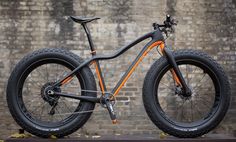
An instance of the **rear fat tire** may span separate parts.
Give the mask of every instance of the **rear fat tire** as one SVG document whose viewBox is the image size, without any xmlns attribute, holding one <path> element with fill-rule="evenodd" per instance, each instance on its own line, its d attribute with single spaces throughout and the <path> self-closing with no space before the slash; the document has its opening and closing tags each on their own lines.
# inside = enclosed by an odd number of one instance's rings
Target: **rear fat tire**
<svg viewBox="0 0 236 142">
<path fill-rule="evenodd" d="M 168 62 L 166 58 L 162 57 L 153 64 L 150 69 L 146 75 L 144 82 L 143 89 L 143 100 L 146 112 L 154 124 L 158 127 L 163 131 L 169 134 L 177 137 L 186 138 L 192 138 L 200 136 L 207 133 L 213 129 L 221 122 L 225 115 L 228 109 L 230 102 L 230 85 L 227 77 L 225 73 L 220 65 L 206 54 L 202 52 L 198 51 L 190 50 L 180 50 L 173 53 L 174 57 L 177 63 L 181 60 L 190 60 L 197 61 L 203 64 L 211 69 L 214 73 L 219 84 L 220 88 L 220 102 L 218 107 L 216 111 L 212 117 L 205 123 L 199 126 L 191 127 L 183 127 L 175 125 L 166 120 L 162 113 L 159 110 L 160 105 L 157 105 L 155 96 L 159 93 L 156 93 L 155 88 L 158 78 L 162 78 L 161 74 L 164 67 L 168 66 Z"/>
<path fill-rule="evenodd" d="M 48 123 L 48 127 L 43 126 L 39 126 L 33 122 L 28 118 L 23 113 L 21 109 L 18 104 L 18 89 L 19 91 L 18 85 L 23 73 L 30 65 L 40 60 L 44 60 L 44 59 L 48 60 L 52 59 L 55 60 L 59 60 L 69 65 L 73 68 L 75 68 L 80 65 L 84 61 L 80 57 L 68 51 L 63 49 L 53 48 L 46 48 L 34 52 L 30 54 L 25 57 L 17 64 L 12 72 L 10 77 L 8 81 L 7 90 L 7 101 L 10 112 L 12 116 L 19 125 L 28 132 L 37 136 L 47 138 L 53 135 L 57 137 L 62 137 L 70 134 L 74 132 L 85 124 L 90 117 L 92 113 L 79 114 L 67 123 L 59 126 L 59 127 L 50 126 Z M 86 66 L 87 67 L 82 68 L 79 73 L 83 80 L 82 84 L 85 90 L 96 90 L 96 86 L 94 77 L 90 69 Z M 95 106 L 95 103 L 87 102 L 81 102 L 80 110 L 82 111 L 93 110 Z M 97 95 L 96 93 L 86 92 L 85 95 L 90 96 L 96 97 Z"/>
</svg>

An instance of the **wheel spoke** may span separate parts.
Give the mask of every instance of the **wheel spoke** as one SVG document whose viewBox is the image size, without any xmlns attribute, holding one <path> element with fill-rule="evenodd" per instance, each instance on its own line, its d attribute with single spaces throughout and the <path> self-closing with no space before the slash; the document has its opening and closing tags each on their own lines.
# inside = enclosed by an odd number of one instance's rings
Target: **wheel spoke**
<svg viewBox="0 0 236 142">
<path fill-rule="evenodd" d="M 60 118 L 61 118 L 62 121 L 63 119 L 63 118 L 61 114 L 58 110 L 56 106 L 55 109 L 56 112 L 57 110 L 57 114 L 58 113 Z"/>
<path fill-rule="evenodd" d="M 193 105 L 195 109 L 195 111 L 196 109 L 199 115 L 201 119 L 202 116 L 202 112 L 200 111 L 199 110 L 197 105 L 195 104 L 197 103 L 193 103 Z"/>
<path fill-rule="evenodd" d="M 191 100 L 191 119 L 193 122 L 193 103 L 191 98 L 190 102 Z"/>
<path fill-rule="evenodd" d="M 45 105 L 43 105 L 41 109 L 41 111 L 39 115 L 40 115 L 39 117 L 41 120 L 44 109 Z"/>
<path fill-rule="evenodd" d="M 33 112 L 37 112 L 37 110 L 41 107 L 37 107 L 33 110 L 31 111 Z M 48 103 L 46 102 L 45 102 L 41 105 L 40 106 L 42 107 Z"/>
<path fill-rule="evenodd" d="M 30 104 L 31 106 L 31 103 L 35 101 L 35 99 L 35 98 L 41 98 L 41 95 L 39 94 L 37 95 L 35 96 L 37 97 L 34 97 L 34 99 L 32 99 L 24 103 L 26 105 Z"/>
<path fill-rule="evenodd" d="M 182 104 L 177 107 L 177 120 L 182 120 L 181 117 L 182 119 L 183 112 L 181 108 L 181 114 L 179 116 L 180 109 L 181 107 L 182 109 L 185 102 L 186 101 L 182 100 Z M 179 117 L 180 119 L 178 119 Z"/>
<path fill-rule="evenodd" d="M 185 69 L 186 67 L 186 84 L 190 85 L 189 84 L 189 76 L 187 67 L 188 67 L 186 63 L 185 67 L 186 65 Z"/>
<path fill-rule="evenodd" d="M 172 72 L 169 71 L 165 74 L 169 77 L 170 80 L 173 79 L 172 75 L 168 74 Z"/>
<path fill-rule="evenodd" d="M 162 82 L 160 83 L 168 88 L 166 89 L 168 89 L 175 92 L 174 88 L 173 88 L 170 86 Z"/>
<path fill-rule="evenodd" d="M 202 97 L 196 97 L 199 98 L 204 105 L 210 107 L 208 106 L 212 103 L 206 99 L 200 98 Z"/>
<path fill-rule="evenodd" d="M 59 70 L 59 65 L 57 63 L 56 72 L 56 80 L 54 81 L 59 81 L 59 80 L 61 77 L 62 76 Z"/>
<path fill-rule="evenodd" d="M 193 69 L 193 72 L 190 74 L 194 74 L 197 69 L 196 66 L 194 71 Z M 193 78 L 190 78 L 188 83 L 190 86 L 190 83 L 192 79 Z"/>
<path fill-rule="evenodd" d="M 49 75 L 48 70 L 48 66 L 47 65 L 49 64 L 44 65 L 46 66 L 46 77 L 48 83 L 49 81 Z"/>
<path fill-rule="evenodd" d="M 32 78 L 27 79 L 30 81 L 27 83 L 33 84 L 34 87 L 39 88 L 41 89 L 42 85 L 40 83 L 36 82 L 33 80 L 32 79 Z"/>
<path fill-rule="evenodd" d="M 61 101 L 70 113 L 73 113 L 66 103 L 67 102 L 65 102 L 61 100 Z"/>
<path fill-rule="evenodd" d="M 47 81 L 47 77 L 46 79 L 45 75 L 43 75 L 39 69 L 35 69 L 36 72 L 38 72 L 39 76 L 41 76 L 42 80 L 43 79 Z M 39 78 L 40 78 L 40 77 L 39 77 Z"/>
<path fill-rule="evenodd" d="M 201 83 L 205 76 L 207 75 L 204 73 L 204 75 L 202 76 L 202 78 L 200 79 L 200 81 L 198 81 L 198 84 L 192 89 L 192 91 L 195 91 L 197 87 L 199 87 L 203 85 Z M 199 84 L 199 85 L 198 85 Z"/>
<path fill-rule="evenodd" d="M 168 103 L 167 96 L 166 97 L 164 97 L 165 99 L 164 99 L 165 101 L 163 101 L 163 104 L 166 104 L 164 108 L 162 108 L 163 111 L 166 111 L 166 109 L 168 109 L 169 103 Z M 165 102 L 165 103 L 164 103 Z M 162 103 L 161 103 L 162 104 Z"/>
</svg>

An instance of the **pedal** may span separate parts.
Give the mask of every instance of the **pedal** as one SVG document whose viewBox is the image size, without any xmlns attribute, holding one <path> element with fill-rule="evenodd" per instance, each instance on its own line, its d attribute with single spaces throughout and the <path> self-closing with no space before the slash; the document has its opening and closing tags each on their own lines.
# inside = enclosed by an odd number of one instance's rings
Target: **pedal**
<svg viewBox="0 0 236 142">
<path fill-rule="evenodd" d="M 112 124 L 118 124 L 118 123 L 117 119 L 113 120 L 112 119 Z"/>
</svg>

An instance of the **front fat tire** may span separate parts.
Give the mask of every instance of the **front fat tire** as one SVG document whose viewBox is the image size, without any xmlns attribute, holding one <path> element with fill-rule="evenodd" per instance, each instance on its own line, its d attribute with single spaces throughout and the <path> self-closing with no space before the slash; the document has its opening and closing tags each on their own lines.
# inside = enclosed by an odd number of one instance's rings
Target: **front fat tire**
<svg viewBox="0 0 236 142">
<path fill-rule="evenodd" d="M 220 65 L 206 54 L 202 52 L 198 51 L 190 50 L 180 50 L 173 53 L 176 62 L 183 59 L 189 59 L 197 61 L 211 68 L 217 77 L 220 87 L 220 92 L 221 98 L 219 106 L 216 112 L 212 118 L 205 123 L 203 125 L 191 128 L 176 126 L 171 123 L 165 119 L 162 113 L 157 109 L 157 105 L 155 95 L 155 81 L 157 77 L 161 74 L 162 69 L 168 66 L 168 62 L 165 57 L 162 57 L 153 64 L 150 69 L 146 75 L 144 82 L 143 91 L 143 100 L 146 112 L 154 124 L 158 127 L 163 131 L 171 135 L 182 138 L 192 138 L 200 136 L 207 133 L 213 129 L 221 122 L 225 115 L 228 109 L 230 101 L 230 85 L 227 77 L 225 73 Z"/>
<path fill-rule="evenodd" d="M 68 51 L 63 49 L 53 48 L 47 48 L 38 50 L 26 56 L 17 64 L 12 72 L 10 77 L 8 81 L 7 90 L 7 99 L 8 107 L 12 116 L 19 125 L 24 129 L 30 133 L 40 137 L 47 138 L 53 135 L 57 137 L 62 137 L 70 134 L 74 132 L 85 124 L 90 117 L 92 113 L 87 113 L 78 115 L 69 122 L 64 125 L 57 128 L 53 128 L 49 123 L 47 127 L 38 126 L 26 117 L 23 113 L 18 104 L 18 89 L 19 91 L 18 85 L 19 81 L 22 76 L 23 72 L 32 64 L 40 60 L 48 59 L 53 58 L 53 60 L 59 60 L 69 64 L 75 68 L 80 65 L 84 61 L 80 57 Z M 85 86 L 84 90 L 96 90 L 96 85 L 94 77 L 90 69 L 87 66 L 82 68 L 79 72 L 83 79 L 83 85 Z M 93 110 L 95 106 L 95 103 L 87 102 L 82 102 L 82 111 Z M 96 93 L 86 92 L 86 95 L 96 97 L 97 95 Z"/>
</svg>

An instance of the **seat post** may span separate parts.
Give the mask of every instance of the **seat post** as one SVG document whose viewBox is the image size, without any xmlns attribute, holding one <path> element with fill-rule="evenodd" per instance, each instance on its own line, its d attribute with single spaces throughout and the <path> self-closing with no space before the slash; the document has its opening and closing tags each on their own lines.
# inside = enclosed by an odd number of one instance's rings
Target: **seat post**
<svg viewBox="0 0 236 142">
<path fill-rule="evenodd" d="M 94 55 L 96 54 L 96 52 L 94 48 L 94 46 L 90 32 L 86 24 L 87 23 L 83 23 L 80 25 L 82 25 L 86 33 L 89 43 L 91 51 L 91 54 Z"/>
</svg>

